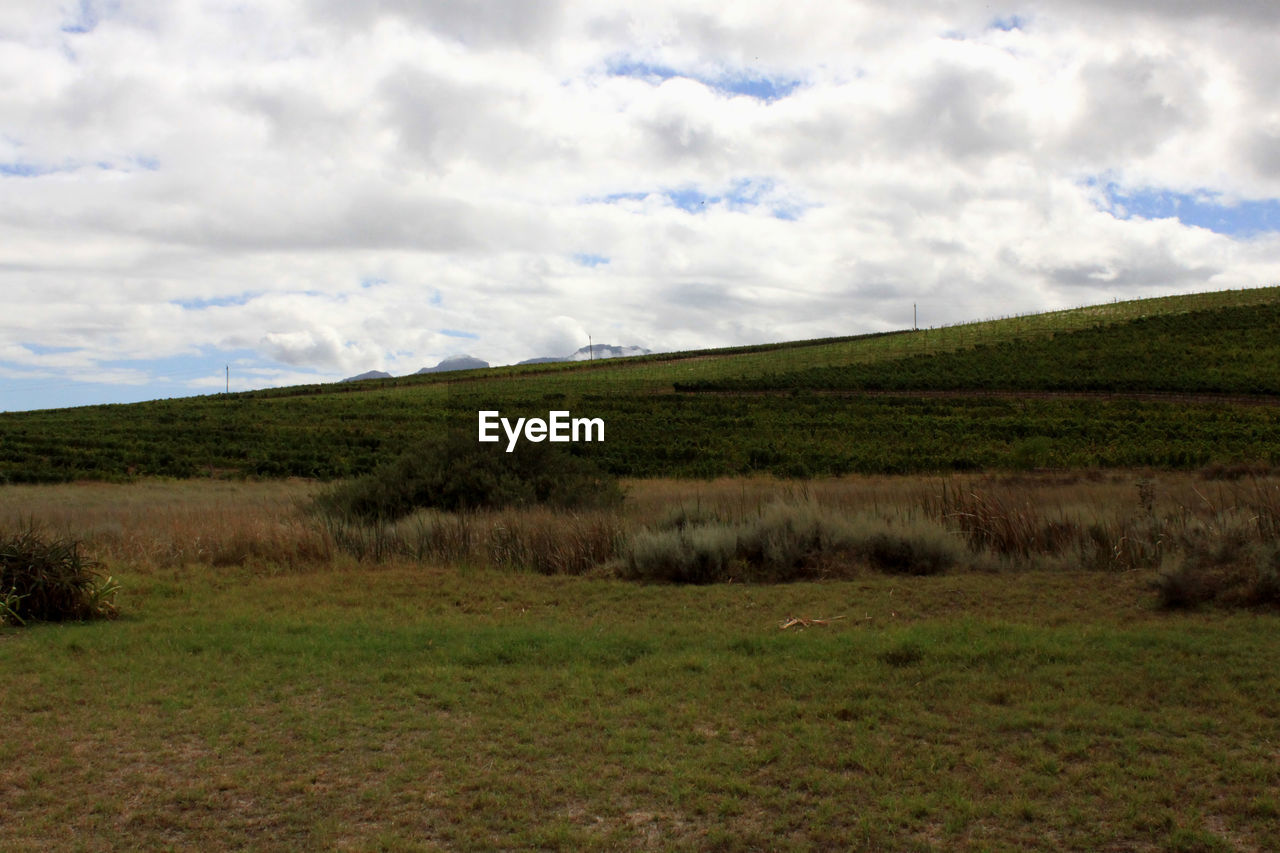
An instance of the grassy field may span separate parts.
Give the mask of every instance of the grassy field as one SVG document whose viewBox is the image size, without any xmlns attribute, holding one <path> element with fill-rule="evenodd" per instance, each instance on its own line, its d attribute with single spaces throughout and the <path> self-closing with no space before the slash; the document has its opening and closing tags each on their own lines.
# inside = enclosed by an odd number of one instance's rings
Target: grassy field
<svg viewBox="0 0 1280 853">
<path fill-rule="evenodd" d="M 891 576 L 853 567 L 844 580 L 780 585 L 666 586 L 623 582 L 600 571 L 574 576 L 494 569 L 479 558 L 449 565 L 392 554 L 356 560 L 301 510 L 316 483 L 139 482 L 0 489 L 0 519 L 36 516 L 58 531 L 77 532 L 122 584 L 118 621 L 0 629 L 0 849 L 514 849 L 964 849 L 1269 850 L 1280 846 L 1280 653 L 1272 610 L 1162 610 L 1152 589 L 1157 568 L 1082 571 L 1068 560 L 998 562 L 980 554 L 938 577 Z M 766 479 L 634 482 L 616 522 L 624 534 L 664 522 L 676 507 L 725 518 L 749 518 L 778 500 L 905 518 L 929 513 L 953 489 L 1044 519 L 1115 523 L 1140 515 L 1220 524 L 1280 488 L 1272 479 L 1213 480 L 1158 472 L 1112 472 L 1089 477 L 861 478 L 794 483 Z"/>
<path fill-rule="evenodd" d="M 0 845 L 10 850 L 156 848 L 353 849 L 1042 849 L 1267 850 L 1280 846 L 1277 755 L 1280 658 L 1271 615 L 1154 613 L 1141 575 L 982 575 L 765 587 L 639 587 L 621 582 L 445 570 L 395 564 L 374 571 L 335 567 L 281 575 L 188 569 L 126 577 L 125 618 L 115 623 L 39 628 L 0 637 L 5 680 L 0 746 Z M 826 626 L 779 630 L 789 616 L 839 619 Z"/>
</svg>

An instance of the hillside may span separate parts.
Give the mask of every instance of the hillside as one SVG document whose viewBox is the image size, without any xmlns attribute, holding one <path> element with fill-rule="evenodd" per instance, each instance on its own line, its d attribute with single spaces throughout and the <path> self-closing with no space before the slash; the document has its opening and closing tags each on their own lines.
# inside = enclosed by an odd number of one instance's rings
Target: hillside
<svg viewBox="0 0 1280 853">
<path fill-rule="evenodd" d="M 1125 466 L 1193 467 L 1213 463 L 1280 463 L 1280 410 L 1265 403 L 1280 392 L 1280 287 L 1142 300 L 933 329 L 591 362 L 543 364 L 159 401 L 0 415 L 0 476 L 9 482 L 114 479 L 143 475 L 343 476 L 360 472 L 447 427 L 473 433 L 479 408 L 535 417 L 557 408 L 606 420 L 606 442 L 576 447 L 622 476 L 714 476 L 758 471 L 786 475 L 959 470 L 982 468 Z M 1254 396 L 1241 402 L 1213 399 L 1218 394 Z M 1154 395 L 1154 399 L 1114 398 L 1115 393 Z M 1053 397 L 1064 390 L 1082 397 Z"/>
<path fill-rule="evenodd" d="M 979 344 L 969 349 L 908 356 L 866 363 L 802 368 L 759 376 L 676 382 L 676 391 L 767 391 L 790 390 L 855 391 L 996 391 L 1280 395 L 1280 303 L 1200 310 L 1155 316 L 1046 335 Z"/>
</svg>

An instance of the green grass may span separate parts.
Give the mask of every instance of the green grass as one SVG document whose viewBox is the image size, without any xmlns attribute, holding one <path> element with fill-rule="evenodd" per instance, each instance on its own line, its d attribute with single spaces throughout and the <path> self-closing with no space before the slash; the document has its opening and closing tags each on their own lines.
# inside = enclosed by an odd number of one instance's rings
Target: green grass
<svg viewBox="0 0 1280 853">
<path fill-rule="evenodd" d="M 47 626 L 0 632 L 0 814 L 0 847 L 11 850 L 156 848 L 353 849 L 1274 849 L 1280 845 L 1277 810 L 1280 666 L 1273 616 L 1244 612 L 1161 613 L 1153 608 L 1146 575 L 1043 573 L 866 580 L 789 586 L 649 587 L 609 581 L 390 565 L 376 570 L 343 568 L 274 575 L 202 568 L 120 574 L 123 618 L 115 623 Z M 778 630 L 791 616 L 841 618 L 821 628 Z"/>
<path fill-rule="evenodd" d="M 1208 343 L 1218 363 L 1236 367 L 1162 382 L 1166 323 L 1122 324 L 1140 317 L 1179 317 L 1190 312 L 1238 312 L 1242 306 L 1261 306 L 1256 316 L 1274 316 L 1280 287 L 1129 302 L 922 331 L 587 363 L 488 369 L 444 377 L 428 376 L 158 401 L 125 405 L 0 414 L 0 482 L 39 482 L 169 476 L 345 477 L 366 472 L 422 441 L 451 429 L 474 434 L 478 409 L 495 409 L 518 416 L 543 416 L 553 408 L 606 420 L 606 442 L 578 448 L 613 473 L 624 476 L 715 476 L 759 472 L 787 475 L 1016 468 L 1041 465 L 1194 467 L 1211 463 L 1276 462 L 1279 433 L 1274 411 L 1215 402 L 1135 404 L 1092 400 L 1028 401 L 974 397 L 908 401 L 879 397 L 678 394 L 672 390 L 687 383 L 771 383 L 771 377 L 827 378 L 890 369 L 889 364 L 916 364 L 939 378 L 945 364 L 989 364 L 999 388 L 1018 381 L 1020 352 L 1041 351 L 1043 366 L 1059 365 L 1059 351 L 1074 329 L 1111 357 L 1087 387 L 1106 390 L 1236 391 L 1249 377 L 1274 378 L 1274 336 L 1262 329 L 1263 351 L 1250 352 L 1229 328 Z M 925 382 L 931 388 L 974 385 L 960 375 Z M 1204 364 L 1201 340 L 1183 363 Z M 1051 387 L 1048 374 L 1032 382 L 1033 389 Z"/>
</svg>

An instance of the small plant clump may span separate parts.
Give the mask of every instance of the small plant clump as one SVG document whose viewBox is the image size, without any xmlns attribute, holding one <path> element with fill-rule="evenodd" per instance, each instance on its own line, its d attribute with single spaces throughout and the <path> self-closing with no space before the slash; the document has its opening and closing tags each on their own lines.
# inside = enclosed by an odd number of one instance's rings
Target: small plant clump
<svg viewBox="0 0 1280 853">
<path fill-rule="evenodd" d="M 117 611 L 114 599 L 119 587 L 114 579 L 99 572 L 97 564 L 81 556 L 79 542 L 68 538 L 48 536 L 33 524 L 28 524 L 24 529 L 0 535 L 0 623 L 23 625 L 35 621 L 87 620 L 97 618 L 115 618 Z"/>
</svg>

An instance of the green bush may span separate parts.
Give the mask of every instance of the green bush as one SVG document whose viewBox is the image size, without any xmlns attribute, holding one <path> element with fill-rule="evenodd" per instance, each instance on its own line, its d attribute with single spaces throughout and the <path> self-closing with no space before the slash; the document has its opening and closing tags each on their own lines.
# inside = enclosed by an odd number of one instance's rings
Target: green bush
<svg viewBox="0 0 1280 853">
<path fill-rule="evenodd" d="M 0 622 L 23 624 L 33 621 L 82 620 L 96 618 L 113 618 L 117 613 L 114 600 L 118 586 L 112 578 L 101 574 L 94 562 L 83 559 L 77 541 L 58 537 L 48 537 L 32 524 L 19 531 L 0 535 Z"/>
<path fill-rule="evenodd" d="M 619 504 L 623 496 L 615 478 L 605 473 L 587 459 L 569 454 L 553 444 L 523 442 L 508 454 L 500 444 L 482 444 L 471 438 L 455 436 L 422 444 L 418 448 L 380 466 L 371 473 L 330 487 L 316 499 L 316 506 L 326 514 L 370 521 L 391 521 L 405 516 L 418 509 L 429 508 L 451 511 L 543 504 L 566 509 L 602 508 Z"/>
</svg>

